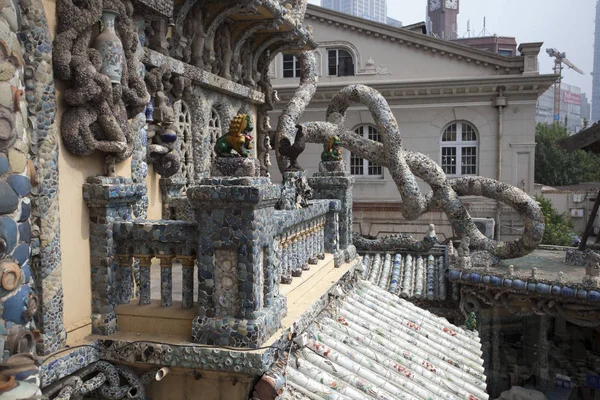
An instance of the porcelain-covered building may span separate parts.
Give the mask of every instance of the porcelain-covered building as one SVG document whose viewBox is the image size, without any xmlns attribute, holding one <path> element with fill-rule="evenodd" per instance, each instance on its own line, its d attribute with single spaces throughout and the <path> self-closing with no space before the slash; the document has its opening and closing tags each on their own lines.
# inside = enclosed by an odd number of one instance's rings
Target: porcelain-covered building
<svg viewBox="0 0 600 400">
<path fill-rule="evenodd" d="M 431 158 L 405 147 L 381 77 L 386 77 L 384 68 L 357 69 L 384 93 L 363 85 L 353 85 L 325 94 L 331 98 L 326 117 L 300 122 L 312 98 L 323 99 L 317 88 L 319 60 L 313 26 L 305 25 L 306 1 L 112 0 L 88 2 L 25 0 L 4 2 L 0 22 L 0 341 L 3 350 L 0 374 L 0 398 L 44 396 L 50 399 L 100 398 L 207 399 L 273 399 L 277 396 L 348 398 L 374 394 L 381 398 L 490 398 L 486 391 L 486 344 L 475 330 L 489 333 L 490 321 L 459 327 L 394 295 L 401 277 L 410 293 L 430 291 L 437 300 L 458 290 L 459 302 L 462 287 L 480 283 L 471 272 L 471 251 L 490 261 L 521 257 L 535 250 L 542 238 L 545 222 L 537 204 L 520 188 L 474 174 L 453 179 Z M 410 221 L 434 209 L 443 210 L 462 241 L 456 257 L 450 247 L 441 246 L 432 225 L 422 241 L 403 235 L 382 240 L 354 237 L 353 170 L 363 169 L 390 172 L 404 201 L 401 213 Z M 421 42 L 410 44 L 409 58 L 448 56 L 454 69 L 478 75 L 477 85 L 459 79 L 450 88 L 431 88 L 430 94 L 467 90 L 473 98 L 496 97 L 498 81 L 508 84 L 502 91 L 527 100 L 550 78 L 536 75 L 537 45 L 523 47 L 524 57 L 501 62 L 452 44 L 453 52 L 435 47 L 428 37 L 400 31 Z M 495 241 L 481 234 L 461 197 L 478 196 L 505 203 L 525 221 L 522 235 L 511 242 Z M 270 82 L 272 61 L 281 53 L 291 52 L 301 63 L 295 89 L 286 108 L 269 118 L 278 97 Z M 386 256 L 378 264 L 359 257 L 356 246 L 370 253 L 408 251 L 413 259 L 403 271 Z M 337 48 L 330 54 L 335 75 L 353 70 L 353 49 Z M 377 126 L 377 134 L 367 126 L 360 137 L 343 124 L 356 118 L 352 103 L 368 106 L 360 118 Z M 456 137 L 476 138 L 492 126 L 474 116 L 472 131 L 456 124 Z M 596 289 L 565 286 L 564 294 L 577 293 L 577 302 L 595 302 L 600 296 Z M 302 156 L 308 142 L 322 145 L 321 157 L 307 164 Z M 512 142 L 526 161 L 532 154 L 531 142 Z M 270 166 L 277 164 L 285 180 L 275 185 L 269 177 Z M 296 60 L 287 58 L 287 73 L 297 74 Z M 421 192 L 417 177 L 431 185 L 431 194 Z M 422 89 L 407 88 L 399 96 L 420 94 Z M 441 114 L 438 125 L 452 122 L 448 113 Z M 357 155 L 344 162 L 342 147 Z M 431 73 L 444 69 L 437 63 L 428 63 Z M 498 71 L 498 77 L 488 77 L 486 68 Z M 538 281 L 543 296 L 550 286 Z M 457 310 L 456 324 L 465 322 Z M 467 109 L 460 120 L 471 118 Z"/>
</svg>

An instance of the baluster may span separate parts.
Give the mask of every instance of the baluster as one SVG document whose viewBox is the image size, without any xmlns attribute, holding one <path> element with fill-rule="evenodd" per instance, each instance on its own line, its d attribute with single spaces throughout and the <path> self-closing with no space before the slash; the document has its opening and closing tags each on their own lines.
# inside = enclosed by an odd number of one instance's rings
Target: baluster
<svg viewBox="0 0 600 400">
<path fill-rule="evenodd" d="M 172 267 L 174 256 L 158 256 L 160 262 L 161 290 L 161 307 L 168 307 L 172 306 Z"/>
<path fill-rule="evenodd" d="M 325 259 L 325 217 L 321 217 L 321 222 L 319 226 L 319 253 L 318 257 L 321 261 Z"/>
<path fill-rule="evenodd" d="M 312 221 L 308 223 L 307 232 L 307 260 L 308 264 L 315 264 L 311 261 L 313 261 L 313 226 Z"/>
<path fill-rule="evenodd" d="M 310 233 L 309 242 L 310 244 L 309 263 L 314 265 L 318 263 L 317 254 L 317 248 L 318 244 L 317 239 L 317 232 L 316 223 L 314 219 L 312 222 L 311 220 Z"/>
<path fill-rule="evenodd" d="M 290 235 L 287 231 L 282 238 L 282 251 L 281 272 L 282 270 L 281 279 L 281 283 L 286 284 L 290 284 L 292 281 L 291 266 L 290 253 L 289 255 L 290 249 Z"/>
<path fill-rule="evenodd" d="M 307 271 L 311 268 L 310 267 L 308 263 L 308 230 L 306 226 L 304 225 L 301 232 L 301 253 L 300 251 L 301 256 L 302 270 Z"/>
<path fill-rule="evenodd" d="M 119 304 L 128 304 L 132 298 L 133 290 L 133 272 L 132 268 L 133 262 L 133 257 L 130 255 L 118 255 L 119 267 L 119 272 L 118 276 L 120 276 L 118 287 L 119 289 L 117 295 L 118 300 Z"/>
<path fill-rule="evenodd" d="M 139 305 L 146 305 L 151 304 L 151 272 L 152 256 L 146 255 L 136 257 L 140 259 L 140 290 Z"/>
<path fill-rule="evenodd" d="M 302 273 L 302 265 L 300 264 L 299 249 L 299 242 L 300 238 L 299 235 L 299 231 L 296 227 L 293 231 L 291 241 L 292 239 L 292 244 L 291 248 L 290 257 L 292 261 L 292 277 L 300 277 Z"/>
<path fill-rule="evenodd" d="M 306 247 L 308 250 L 308 263 L 312 265 L 314 265 L 314 260 L 313 256 L 314 248 L 314 240 L 313 235 L 314 237 L 313 221 L 308 222 L 308 239 L 306 239 L 307 246 Z"/>
<path fill-rule="evenodd" d="M 313 228 L 314 233 L 313 236 L 313 257 L 318 261 L 319 249 L 320 251 L 319 242 L 320 237 L 319 232 L 319 221 L 315 220 Z"/>
<path fill-rule="evenodd" d="M 188 257 L 180 257 L 182 264 L 182 308 L 186 309 L 193 307 L 194 284 L 194 274 L 195 258 L 190 256 Z"/>
</svg>

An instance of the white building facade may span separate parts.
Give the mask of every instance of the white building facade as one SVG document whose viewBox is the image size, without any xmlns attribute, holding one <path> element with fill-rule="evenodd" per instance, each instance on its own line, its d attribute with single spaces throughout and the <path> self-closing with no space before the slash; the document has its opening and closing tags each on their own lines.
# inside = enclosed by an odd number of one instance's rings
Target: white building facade
<svg viewBox="0 0 600 400">
<path fill-rule="evenodd" d="M 314 36 L 320 46 L 316 52 L 320 86 L 300 122 L 325 120 L 326 109 L 333 96 L 345 86 L 358 83 L 368 85 L 380 91 L 388 102 L 401 129 L 404 147 L 427 155 L 443 167 L 449 178 L 475 174 L 501 180 L 533 193 L 534 176 L 536 107 L 538 96 L 554 83 L 554 75 L 539 75 L 537 59 L 542 43 L 521 44 L 519 57 L 499 56 L 405 29 L 398 29 L 309 5 L 305 22 L 313 27 Z M 401 232 L 419 236 L 425 232 L 429 223 L 435 223 L 439 237 L 448 238 L 455 236 L 442 212 L 433 211 L 414 221 L 403 221 L 400 211 L 402 203 L 394 182 L 386 169 L 345 152 L 345 157 L 349 170 L 357 179 L 354 188 L 354 215 L 355 231 L 365 235 L 378 237 Z M 481 220 L 491 236 L 498 227 L 500 237 L 504 239 L 520 233 L 522 228 L 520 218 L 502 206 L 499 212 L 495 201 L 475 197 L 467 200 L 471 215 Z M 278 56 L 271 67 L 272 82 L 281 99 L 273 113 L 274 118 L 290 99 L 298 85 L 299 70 L 294 55 Z M 356 104 L 349 109 L 345 126 L 372 140 L 381 140 L 373 119 L 367 108 Z M 309 144 L 299 160 L 309 175 L 317 171 L 323 146 Z M 274 180 L 281 179 L 274 166 L 272 173 Z"/>
</svg>

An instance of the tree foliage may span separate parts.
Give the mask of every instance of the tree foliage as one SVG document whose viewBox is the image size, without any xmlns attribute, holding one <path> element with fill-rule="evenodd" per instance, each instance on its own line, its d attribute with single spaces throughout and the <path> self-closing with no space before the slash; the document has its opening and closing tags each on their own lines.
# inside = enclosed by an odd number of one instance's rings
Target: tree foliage
<svg viewBox="0 0 600 400">
<path fill-rule="evenodd" d="M 541 196 L 536 196 L 535 199 L 539 203 L 545 219 L 545 229 L 542 243 L 550 245 L 569 246 L 572 244 L 573 240 L 572 235 L 574 226 L 571 220 L 564 214 L 560 214 L 553 208 L 551 200 L 548 199 Z"/>
<path fill-rule="evenodd" d="M 563 126 L 558 124 L 537 124 L 536 132 L 535 182 L 551 186 L 560 186 L 571 185 L 586 182 L 600 181 L 600 157 L 594 154 L 588 153 L 581 150 L 575 151 L 568 151 L 560 147 L 556 144 L 557 140 L 568 137 L 567 129 Z"/>
</svg>

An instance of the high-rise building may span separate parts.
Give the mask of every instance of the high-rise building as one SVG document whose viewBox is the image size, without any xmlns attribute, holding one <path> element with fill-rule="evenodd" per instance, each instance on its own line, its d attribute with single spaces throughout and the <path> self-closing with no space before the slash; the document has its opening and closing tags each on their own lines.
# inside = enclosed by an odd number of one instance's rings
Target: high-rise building
<svg viewBox="0 0 600 400">
<path fill-rule="evenodd" d="M 582 112 L 588 100 L 584 102 L 585 94 L 582 94 L 580 87 L 569 85 L 563 82 L 561 86 L 561 98 L 560 123 L 566 126 L 568 132 L 575 133 L 582 129 L 583 125 L 583 119 L 585 116 Z M 546 123 L 550 124 L 554 123 L 554 85 L 538 98 L 536 110 L 536 122 L 541 123 Z"/>
<path fill-rule="evenodd" d="M 586 93 L 582 93 L 581 96 L 581 116 L 582 120 L 585 119 L 589 122 L 591 117 L 591 105 L 587 97 Z"/>
<path fill-rule="evenodd" d="M 592 95 L 592 109 L 591 122 L 600 121 L 600 1 L 598 1 L 596 6 L 595 33 L 594 56 L 593 82 Z"/>
<path fill-rule="evenodd" d="M 395 27 L 399 28 L 403 27 L 402 22 L 393 18 L 392 18 L 388 16 L 387 19 L 387 24 Z"/>
<path fill-rule="evenodd" d="M 321 6 L 327 8 L 337 11 L 382 23 L 388 23 L 386 0 L 321 0 Z"/>
</svg>

